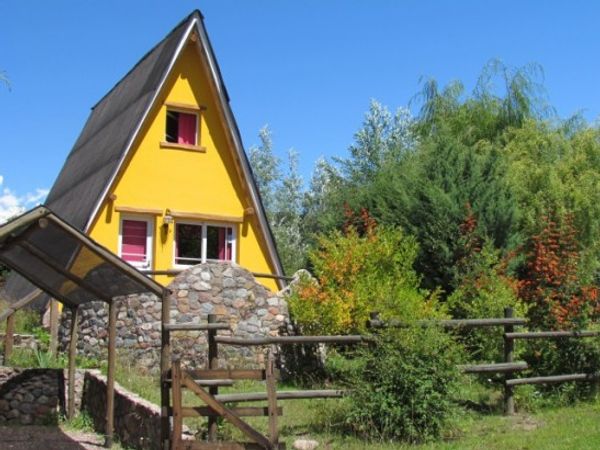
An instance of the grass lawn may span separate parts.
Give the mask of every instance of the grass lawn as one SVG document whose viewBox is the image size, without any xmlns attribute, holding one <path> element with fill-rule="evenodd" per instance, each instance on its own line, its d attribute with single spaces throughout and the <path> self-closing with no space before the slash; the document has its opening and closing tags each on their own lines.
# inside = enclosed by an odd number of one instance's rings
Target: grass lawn
<svg viewBox="0 0 600 450">
<path fill-rule="evenodd" d="M 483 413 L 465 411 L 457 420 L 445 439 L 440 441 L 422 445 L 376 442 L 365 442 L 351 434 L 337 431 L 332 421 L 343 400 L 336 399 L 280 401 L 284 414 L 279 419 L 280 436 L 290 449 L 295 439 L 308 438 L 320 441 L 320 449 L 373 449 L 377 450 L 398 449 L 426 450 L 453 449 L 600 449 L 600 400 L 569 407 L 545 407 L 534 413 L 505 417 L 498 412 L 499 392 L 473 383 L 466 387 L 465 398 L 471 397 L 471 404 L 487 405 L 489 409 Z M 139 372 L 131 371 L 121 366 L 117 375 L 118 382 L 125 387 L 158 404 L 160 400 L 157 379 L 150 376 L 140 376 Z M 242 382 L 231 388 L 222 388 L 221 393 L 236 392 L 265 391 L 264 385 L 257 382 Z M 220 429 L 223 440 L 246 440 L 239 431 L 224 422 Z M 266 434 L 267 426 L 266 418 L 245 418 L 250 423 Z M 189 406 L 202 404 L 191 392 L 184 391 L 184 405 Z M 202 429 L 205 421 L 198 419 L 186 419 L 185 424 L 193 430 Z M 295 387 L 279 383 L 278 390 L 291 390 Z M 264 406 L 266 402 L 254 404 Z"/>
</svg>

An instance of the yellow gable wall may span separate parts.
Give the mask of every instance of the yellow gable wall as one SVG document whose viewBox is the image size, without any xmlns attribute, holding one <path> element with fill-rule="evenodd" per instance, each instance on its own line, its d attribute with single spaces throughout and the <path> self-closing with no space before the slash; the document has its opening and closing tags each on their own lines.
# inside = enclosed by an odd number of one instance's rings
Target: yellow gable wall
<svg viewBox="0 0 600 450">
<path fill-rule="evenodd" d="M 237 239 L 236 263 L 254 272 L 275 273 L 255 214 L 244 215 L 244 210 L 252 206 L 234 162 L 234 152 L 229 143 L 216 99 L 194 43 L 190 42 L 182 52 L 153 109 L 150 113 L 129 158 L 109 193 L 116 195 L 115 201 L 106 200 L 89 231 L 90 236 L 117 254 L 118 248 L 119 223 L 122 214 L 134 217 L 129 213 L 118 212 L 119 207 L 128 207 L 161 210 L 161 215 L 144 215 L 154 219 L 153 270 L 166 270 L 174 268 L 174 224 L 170 224 L 166 232 L 162 225 L 165 210 L 189 212 L 243 218 L 243 223 L 235 224 Z M 202 113 L 199 145 L 206 148 L 205 152 L 160 147 L 160 142 L 165 140 L 166 103 L 175 103 L 207 107 Z M 274 280 L 258 278 L 259 282 L 274 290 L 278 289 Z M 156 276 L 157 281 L 166 285 L 173 278 L 169 276 Z"/>
</svg>

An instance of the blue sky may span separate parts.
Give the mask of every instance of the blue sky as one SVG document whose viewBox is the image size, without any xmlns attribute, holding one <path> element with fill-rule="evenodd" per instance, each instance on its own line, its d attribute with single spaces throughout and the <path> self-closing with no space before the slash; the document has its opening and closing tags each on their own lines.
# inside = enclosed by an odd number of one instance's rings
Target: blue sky
<svg viewBox="0 0 600 450">
<path fill-rule="evenodd" d="M 294 1 L 158 1 L 154 0 L 52 1 L 1 0 L 0 5 L 0 68 L 10 80 L 10 90 L 0 83 L 0 219 L 8 212 L 38 203 L 53 182 L 85 122 L 91 107 L 154 45 L 194 8 L 201 10 L 231 98 L 231 102 L 246 148 L 258 143 L 257 132 L 266 123 L 272 129 L 276 153 L 282 156 L 291 146 L 300 153 L 300 170 L 307 179 L 318 156 L 344 156 L 373 98 L 393 109 L 406 105 L 418 90 L 420 76 L 436 78 L 442 84 L 459 78 L 471 89 L 485 63 L 495 57 L 514 67 L 534 62 L 543 66 L 549 101 L 563 118 L 580 111 L 591 122 L 600 114 L 600 41 L 596 33 L 600 7 L 596 2 L 522 1 L 358 1 L 314 0 Z"/>
</svg>

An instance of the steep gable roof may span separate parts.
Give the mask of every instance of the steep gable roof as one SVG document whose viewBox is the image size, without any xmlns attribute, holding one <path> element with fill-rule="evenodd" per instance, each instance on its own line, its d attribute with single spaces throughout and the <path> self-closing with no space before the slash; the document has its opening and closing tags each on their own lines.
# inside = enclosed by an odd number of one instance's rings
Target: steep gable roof
<svg viewBox="0 0 600 450">
<path fill-rule="evenodd" d="M 224 114 L 238 160 L 271 257 L 278 275 L 282 275 L 283 271 L 274 240 L 246 154 L 243 148 L 241 137 L 229 104 L 229 99 L 200 11 L 196 10 L 181 22 L 159 43 L 152 49 L 93 107 L 89 117 L 54 184 L 45 203 L 47 207 L 78 229 L 87 232 L 112 184 L 133 146 L 134 141 L 159 94 L 190 34 L 195 31 L 199 38 L 197 42 L 202 53 L 206 58 L 220 105 Z M 16 300 L 27 291 L 22 284 L 12 277 L 7 281 L 6 292 L 11 300 Z"/>
<path fill-rule="evenodd" d="M 178 47 L 181 43 L 194 20 L 201 20 L 200 14 L 196 11 L 183 21 L 156 46 L 149 52 L 93 107 L 89 117 L 54 184 L 46 200 L 46 205 L 76 227 L 85 231 L 99 202 L 130 146 L 146 113 L 151 106 L 171 66 Z"/>
</svg>

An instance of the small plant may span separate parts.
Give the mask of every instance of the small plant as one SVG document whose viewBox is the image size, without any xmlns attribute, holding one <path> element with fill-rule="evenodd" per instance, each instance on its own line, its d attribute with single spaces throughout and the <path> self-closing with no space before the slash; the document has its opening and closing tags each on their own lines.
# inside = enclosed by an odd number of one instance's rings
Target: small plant
<svg viewBox="0 0 600 450">
<path fill-rule="evenodd" d="M 63 417 L 62 421 L 62 425 L 69 429 L 74 430 L 86 432 L 94 432 L 94 425 L 92 419 L 86 412 L 82 411 L 70 419 Z"/>
</svg>

